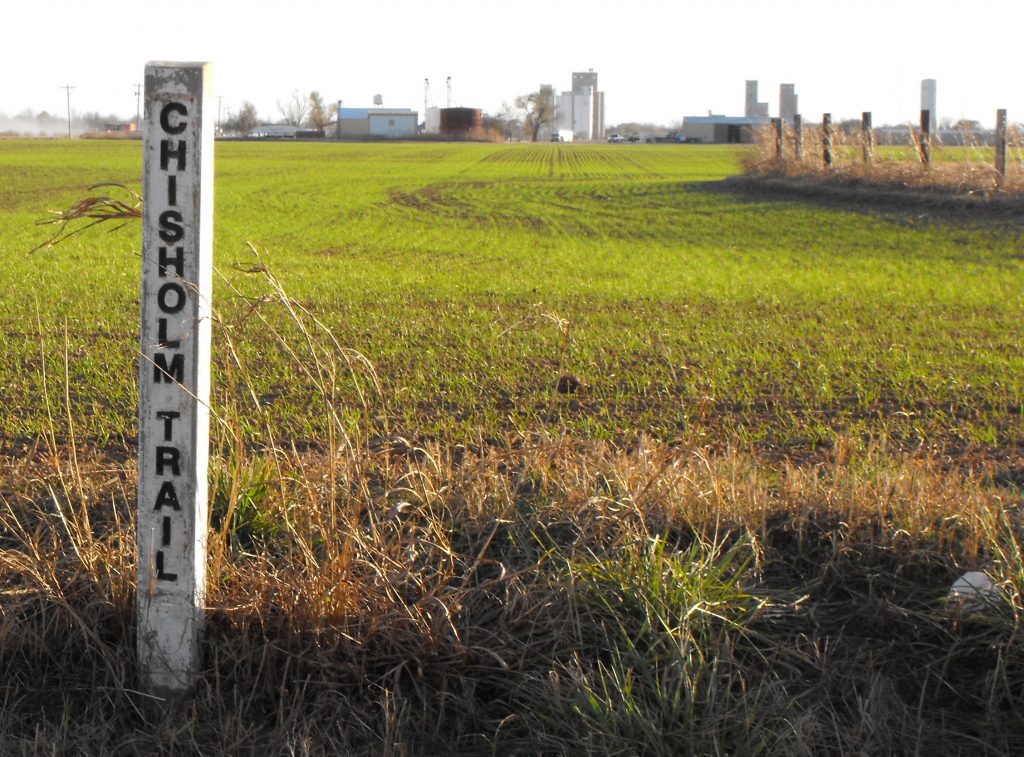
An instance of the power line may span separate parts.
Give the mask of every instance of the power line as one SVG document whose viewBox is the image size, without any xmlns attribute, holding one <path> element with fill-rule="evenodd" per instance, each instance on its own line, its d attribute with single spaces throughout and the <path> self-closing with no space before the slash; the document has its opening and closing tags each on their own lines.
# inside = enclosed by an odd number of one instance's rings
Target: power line
<svg viewBox="0 0 1024 757">
<path fill-rule="evenodd" d="M 70 91 L 75 88 L 75 86 L 69 85 L 64 85 L 59 88 L 63 88 L 66 90 L 67 100 L 67 108 L 68 130 L 68 138 L 71 139 L 71 120 L 70 97 Z"/>
</svg>

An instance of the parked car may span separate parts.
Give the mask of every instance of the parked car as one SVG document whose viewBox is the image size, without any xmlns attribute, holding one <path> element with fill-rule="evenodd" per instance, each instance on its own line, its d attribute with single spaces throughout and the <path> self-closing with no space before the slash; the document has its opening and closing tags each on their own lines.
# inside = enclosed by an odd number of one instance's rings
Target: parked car
<svg viewBox="0 0 1024 757">
<path fill-rule="evenodd" d="M 550 140 L 552 142 L 562 142 L 564 141 L 560 134 L 556 132 L 551 135 Z"/>
<path fill-rule="evenodd" d="M 620 143 L 624 141 L 622 136 L 616 133 L 612 133 L 614 134 L 609 135 L 608 140 L 609 143 Z"/>
<path fill-rule="evenodd" d="M 682 143 L 687 141 L 683 133 L 673 133 L 668 135 L 651 138 L 647 138 L 649 143 Z"/>
</svg>

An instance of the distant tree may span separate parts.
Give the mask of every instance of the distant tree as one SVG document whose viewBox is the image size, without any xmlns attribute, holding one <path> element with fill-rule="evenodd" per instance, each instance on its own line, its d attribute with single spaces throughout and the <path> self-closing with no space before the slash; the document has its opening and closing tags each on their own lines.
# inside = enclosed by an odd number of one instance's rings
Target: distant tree
<svg viewBox="0 0 1024 757">
<path fill-rule="evenodd" d="M 35 121 L 39 127 L 45 129 L 52 129 L 57 125 L 65 123 L 64 119 L 56 115 L 51 115 L 45 110 L 36 115 Z"/>
<path fill-rule="evenodd" d="M 540 132 L 547 127 L 553 126 L 555 122 L 555 99 L 553 87 L 543 84 L 536 92 L 516 97 L 515 104 L 523 113 L 523 126 L 525 133 L 530 136 L 531 141 L 537 141 Z"/>
<path fill-rule="evenodd" d="M 294 90 L 291 99 L 287 103 L 278 102 L 278 107 L 283 119 L 283 123 L 295 126 L 301 126 L 305 123 L 307 115 L 309 111 L 309 99 L 301 94 L 298 90 Z"/>
<path fill-rule="evenodd" d="M 952 124 L 952 128 L 958 130 L 972 132 L 980 130 L 983 126 L 979 121 L 971 119 L 961 118 Z"/>
<path fill-rule="evenodd" d="M 113 123 L 117 123 L 119 120 L 117 116 L 112 114 L 104 115 L 95 111 L 89 111 L 75 115 L 74 119 L 75 123 L 88 130 L 101 130 L 108 124 Z"/>
<path fill-rule="evenodd" d="M 326 106 L 323 98 L 319 92 L 315 90 L 309 93 L 308 102 L 309 112 L 306 121 L 308 127 L 322 132 L 327 124 L 330 120 L 330 115 L 328 107 Z"/>
<path fill-rule="evenodd" d="M 253 130 L 258 124 L 258 117 L 256 108 L 252 103 L 246 100 L 242 104 L 236 117 L 234 127 L 243 135 L 247 134 Z"/>
<path fill-rule="evenodd" d="M 506 102 L 502 104 L 502 109 L 496 114 L 485 114 L 483 118 L 484 130 L 505 140 L 517 140 L 522 138 L 523 128 L 522 121 L 513 107 Z"/>
</svg>

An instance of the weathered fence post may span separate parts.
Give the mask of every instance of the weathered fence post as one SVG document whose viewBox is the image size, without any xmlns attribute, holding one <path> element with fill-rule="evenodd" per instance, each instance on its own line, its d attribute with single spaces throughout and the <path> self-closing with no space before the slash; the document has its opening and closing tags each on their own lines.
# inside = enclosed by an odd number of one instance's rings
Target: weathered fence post
<svg viewBox="0 0 1024 757">
<path fill-rule="evenodd" d="M 199 667 L 199 643 L 204 620 L 207 516 L 212 257 L 213 121 L 205 116 L 213 112 L 210 64 L 153 62 L 145 65 L 144 200 L 142 261 L 137 550 L 137 647 L 142 688 L 158 696 L 172 697 L 188 690 Z"/>
<path fill-rule="evenodd" d="M 795 114 L 793 126 L 794 132 L 794 154 L 796 162 L 802 162 L 803 157 L 802 116 L 799 114 Z"/>
<path fill-rule="evenodd" d="M 920 114 L 920 155 L 922 163 L 927 167 L 931 167 L 931 133 L 932 129 L 931 120 L 931 112 L 925 108 Z"/>
<path fill-rule="evenodd" d="M 1002 184 L 1006 177 L 1007 167 L 1006 161 L 1007 145 L 1007 110 L 998 108 L 996 116 L 995 151 L 995 167 L 998 183 Z"/>
<path fill-rule="evenodd" d="M 784 155 L 783 146 L 783 120 L 781 117 L 772 119 L 774 131 L 775 143 L 775 158 L 777 162 L 782 163 Z"/>
<path fill-rule="evenodd" d="M 832 135 L 832 119 L 830 113 L 824 113 L 822 120 L 822 133 L 823 155 L 824 165 L 826 169 L 831 168 L 833 164 Z"/>
<path fill-rule="evenodd" d="M 862 131 L 863 153 L 863 158 L 865 166 L 870 166 L 872 162 L 874 141 L 871 112 L 862 112 Z"/>
</svg>

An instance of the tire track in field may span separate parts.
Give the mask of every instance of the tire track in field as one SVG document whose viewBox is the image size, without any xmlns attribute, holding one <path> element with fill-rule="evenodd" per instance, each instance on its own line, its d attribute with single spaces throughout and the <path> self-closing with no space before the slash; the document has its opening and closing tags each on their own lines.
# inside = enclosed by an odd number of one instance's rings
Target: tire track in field
<svg viewBox="0 0 1024 757">
<path fill-rule="evenodd" d="M 446 181 L 433 183 L 412 191 L 392 190 L 388 192 L 388 199 L 383 205 L 384 212 L 397 212 L 401 215 L 418 219 L 446 219 L 466 222 L 476 225 L 500 227 L 521 227 L 537 231 L 544 231 L 544 225 L 541 219 L 515 212 L 514 206 L 502 207 L 480 201 L 481 197 L 493 183 L 477 181 L 456 182 Z"/>
<path fill-rule="evenodd" d="M 478 228 L 508 229 L 515 228 L 546 235 L 619 239 L 651 239 L 665 236 L 665 226 L 688 212 L 686 194 L 678 183 L 661 182 L 626 184 L 590 180 L 577 182 L 549 181 L 484 182 L 436 182 L 415 190 L 392 190 L 381 207 L 383 211 L 405 220 L 433 222 L 444 220 L 470 224 Z M 651 225 L 651 210 L 656 209 L 662 216 L 663 224 Z"/>
<path fill-rule="evenodd" d="M 500 148 L 481 157 L 472 173 L 473 178 L 437 181 L 415 189 L 391 189 L 382 205 L 384 212 L 409 220 L 426 221 L 448 220 L 480 227 L 499 229 L 516 228 L 547 235 L 621 239 L 648 239 L 663 234 L 672 209 L 685 212 L 686 200 L 679 182 L 669 182 L 633 150 L 594 146 L 546 144 Z M 658 229 L 651 228 L 649 216 L 652 209 L 666 210 Z"/>
</svg>

